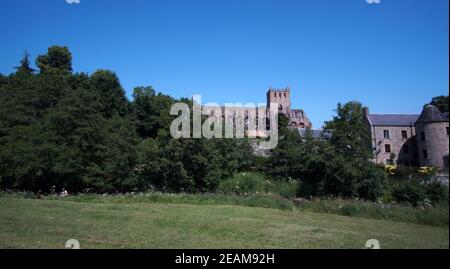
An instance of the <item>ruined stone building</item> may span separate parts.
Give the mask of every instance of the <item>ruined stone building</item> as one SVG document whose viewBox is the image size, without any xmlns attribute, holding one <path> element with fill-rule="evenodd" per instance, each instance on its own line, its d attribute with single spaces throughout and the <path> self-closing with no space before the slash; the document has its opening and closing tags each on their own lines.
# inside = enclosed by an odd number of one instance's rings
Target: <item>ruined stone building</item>
<svg viewBox="0 0 450 269">
<path fill-rule="evenodd" d="M 304 128 L 311 129 L 312 125 L 303 109 L 291 109 L 291 91 L 289 87 L 283 89 L 277 89 L 269 88 L 267 95 L 267 103 L 265 107 L 249 107 L 245 106 L 239 107 L 228 107 L 222 106 L 218 107 L 210 106 L 204 106 L 203 109 L 204 113 L 213 116 L 219 111 L 223 118 L 229 117 L 232 118 L 236 118 L 243 117 L 245 126 L 246 133 L 256 137 L 264 137 L 268 134 L 263 131 L 249 130 L 249 124 L 248 119 L 252 117 L 252 116 L 256 118 L 256 125 L 260 125 L 264 122 L 264 126 L 260 129 L 265 131 L 268 127 L 265 121 L 259 121 L 258 116 L 258 111 L 263 108 L 266 112 L 270 108 L 271 104 L 278 104 L 279 113 L 287 116 L 289 120 L 289 126 L 296 128 Z"/>
<path fill-rule="evenodd" d="M 285 114 L 289 119 L 289 126 L 296 128 L 302 128 L 311 129 L 312 125 L 305 113 L 303 109 L 291 109 L 291 92 L 289 86 L 285 89 L 281 89 L 279 90 L 271 88 L 269 90 L 267 93 L 267 105 L 269 108 L 271 103 L 277 103 L 279 107 L 279 112 Z"/>
<path fill-rule="evenodd" d="M 449 163 L 448 159 L 449 151 L 449 122 L 448 113 L 441 113 L 435 106 L 427 105 L 420 114 L 370 114 L 368 109 L 365 110 L 364 117 L 371 131 L 372 147 L 374 153 L 374 157 L 373 161 L 380 164 L 395 164 L 411 166 L 431 166 L 444 169 L 448 169 Z"/>
</svg>

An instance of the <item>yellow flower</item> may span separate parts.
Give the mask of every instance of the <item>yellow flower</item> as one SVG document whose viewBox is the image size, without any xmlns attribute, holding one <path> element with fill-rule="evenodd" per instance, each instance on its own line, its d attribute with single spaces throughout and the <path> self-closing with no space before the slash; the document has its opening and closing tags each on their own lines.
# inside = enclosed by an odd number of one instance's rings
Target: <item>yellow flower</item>
<svg viewBox="0 0 450 269">
<path fill-rule="evenodd" d="M 426 176 L 431 174 L 433 172 L 434 168 L 433 167 L 429 167 L 423 166 L 425 167 L 420 167 L 418 171 L 418 173 L 422 175 L 422 176 Z"/>
<path fill-rule="evenodd" d="M 392 176 L 393 174 L 394 176 L 397 168 L 395 165 L 386 165 L 385 168 L 385 170 L 387 174 Z"/>
</svg>

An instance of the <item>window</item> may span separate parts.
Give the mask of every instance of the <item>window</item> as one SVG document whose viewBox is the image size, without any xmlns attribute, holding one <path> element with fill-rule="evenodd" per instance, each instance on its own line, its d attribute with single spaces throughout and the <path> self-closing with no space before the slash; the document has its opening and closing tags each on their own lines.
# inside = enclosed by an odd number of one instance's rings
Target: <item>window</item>
<svg viewBox="0 0 450 269">
<path fill-rule="evenodd" d="M 421 132 L 421 140 L 424 141 L 426 140 L 426 137 L 425 132 Z"/>
<path fill-rule="evenodd" d="M 424 159 L 428 159 L 428 152 L 425 148 L 423 151 L 423 157 Z"/>
<path fill-rule="evenodd" d="M 407 131 L 406 130 L 402 130 L 401 134 L 402 132 L 402 139 L 407 139 L 408 137 Z"/>
<path fill-rule="evenodd" d="M 384 130 L 384 138 L 386 139 L 390 139 L 390 135 L 389 130 Z"/>
<path fill-rule="evenodd" d="M 386 153 L 390 153 L 391 151 L 391 145 L 390 144 L 386 144 L 385 147 L 385 151 Z"/>
</svg>

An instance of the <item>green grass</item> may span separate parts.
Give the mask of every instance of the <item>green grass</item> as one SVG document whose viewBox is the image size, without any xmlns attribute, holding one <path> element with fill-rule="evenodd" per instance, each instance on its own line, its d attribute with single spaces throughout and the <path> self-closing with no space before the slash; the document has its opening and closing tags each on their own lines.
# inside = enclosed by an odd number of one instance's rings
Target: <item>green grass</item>
<svg viewBox="0 0 450 269">
<path fill-rule="evenodd" d="M 145 203 L 183 204 L 200 205 L 239 205 L 249 207 L 257 207 L 288 210 L 298 210 L 319 213 L 333 214 L 347 216 L 368 218 L 420 224 L 441 227 L 448 227 L 449 221 L 449 208 L 448 204 L 443 204 L 429 208 L 422 208 L 403 205 L 383 204 L 361 200 L 355 200 L 335 198 L 315 198 L 308 202 L 298 206 L 294 204 L 292 200 L 277 195 L 264 193 L 257 194 L 237 195 L 229 195 L 213 193 L 187 194 L 185 193 L 173 194 L 154 192 L 148 193 L 106 195 L 90 194 L 82 194 L 66 197 L 64 201 L 87 203 L 107 203 L 122 204 Z M 0 198 L 19 198 L 35 199 L 36 195 L 29 193 L 18 193 L 8 194 L 0 192 Z M 46 196 L 45 199 L 50 200 L 61 200 L 61 198 L 54 196 Z"/>
<path fill-rule="evenodd" d="M 415 224 L 317 213 L 295 210 L 288 210 L 230 205 L 199 205 L 143 202 L 137 203 L 122 203 L 105 199 L 76 201 L 68 199 L 60 200 L 40 200 L 9 197 L 0 197 L 0 248 L 63 248 L 66 241 L 73 238 L 79 240 L 82 248 L 266 248 L 364 248 L 366 240 L 374 238 L 380 241 L 381 248 L 449 248 L 449 229 Z"/>
<path fill-rule="evenodd" d="M 124 204 L 135 203 L 158 203 L 181 204 L 204 205 L 239 205 L 251 207 L 259 207 L 289 210 L 293 210 L 295 206 L 292 201 L 278 196 L 249 194 L 247 195 L 228 195 L 212 193 L 203 193 L 195 194 L 179 193 L 175 194 L 155 192 L 146 192 L 148 193 L 126 194 L 105 195 L 93 194 L 80 194 L 71 196 L 64 198 L 65 201 L 82 202 L 109 203 L 120 203 Z M 35 199 L 36 195 L 28 193 L 18 193 L 8 194 L 0 192 L 0 197 L 9 198 L 24 198 Z M 46 196 L 45 199 L 55 200 L 61 200 L 61 198 L 54 196 Z"/>
</svg>

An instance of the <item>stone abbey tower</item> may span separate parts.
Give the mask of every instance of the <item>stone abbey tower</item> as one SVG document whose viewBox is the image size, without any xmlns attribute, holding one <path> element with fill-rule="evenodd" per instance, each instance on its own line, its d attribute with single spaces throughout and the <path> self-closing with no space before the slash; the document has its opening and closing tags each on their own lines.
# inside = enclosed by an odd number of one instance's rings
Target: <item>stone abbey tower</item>
<svg viewBox="0 0 450 269">
<path fill-rule="evenodd" d="M 278 103 L 279 112 L 285 114 L 289 119 L 289 125 L 294 128 L 302 128 L 311 129 L 312 125 L 310 121 L 305 114 L 304 110 L 300 109 L 291 109 L 291 89 L 288 87 L 284 89 L 277 89 L 269 88 L 267 95 L 267 105 L 269 108 L 271 103 Z"/>
<path fill-rule="evenodd" d="M 279 113 L 286 115 L 289 120 L 289 126 L 293 128 L 306 129 L 311 129 L 312 125 L 305 112 L 301 109 L 291 109 L 291 89 L 288 87 L 284 89 L 277 89 L 269 88 L 267 95 L 267 108 L 271 106 L 271 104 L 278 104 Z M 252 107 L 235 107 L 213 106 L 204 106 L 203 111 L 211 116 L 215 114 L 215 111 L 219 111 L 224 119 L 226 115 L 231 117 L 239 115 L 243 116 L 245 118 L 245 122 L 246 128 L 248 125 L 248 118 L 251 114 L 257 116 L 260 108 Z M 257 132 L 250 132 L 258 137 L 265 137 L 267 133 L 265 131 Z M 264 106 L 263 109 L 267 109 Z"/>
</svg>

